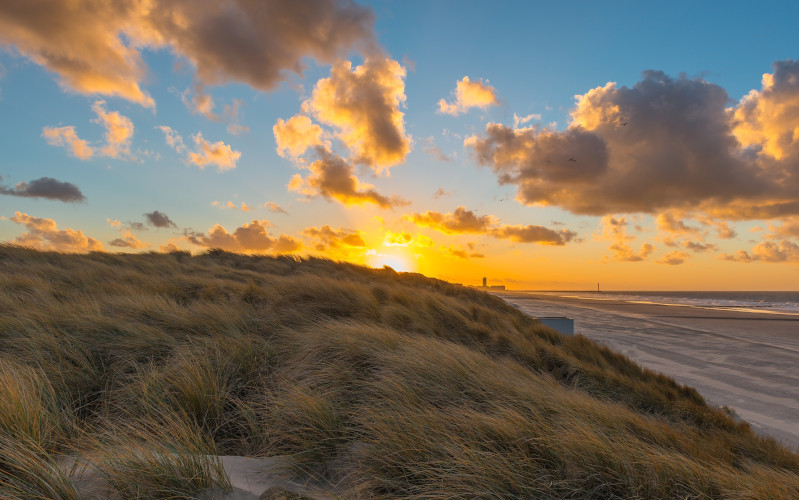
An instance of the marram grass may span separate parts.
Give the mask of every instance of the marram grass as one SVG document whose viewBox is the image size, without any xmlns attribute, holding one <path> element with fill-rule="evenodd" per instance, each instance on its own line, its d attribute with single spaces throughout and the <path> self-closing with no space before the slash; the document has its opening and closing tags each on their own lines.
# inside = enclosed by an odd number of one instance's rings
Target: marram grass
<svg viewBox="0 0 799 500">
<path fill-rule="evenodd" d="M 58 457 L 88 461 L 118 498 L 190 498 L 231 487 L 216 455 L 291 456 L 297 476 L 330 485 L 343 498 L 571 498 L 575 499 L 666 498 L 799 498 L 799 456 L 770 439 L 758 436 L 726 411 L 708 406 L 698 393 L 580 336 L 563 337 L 487 294 L 418 275 L 366 268 L 317 259 L 253 257 L 214 251 L 194 257 L 186 253 L 122 255 L 100 253 L 68 255 L 0 245 L 0 464 L 0 498 L 78 498 Z"/>
</svg>

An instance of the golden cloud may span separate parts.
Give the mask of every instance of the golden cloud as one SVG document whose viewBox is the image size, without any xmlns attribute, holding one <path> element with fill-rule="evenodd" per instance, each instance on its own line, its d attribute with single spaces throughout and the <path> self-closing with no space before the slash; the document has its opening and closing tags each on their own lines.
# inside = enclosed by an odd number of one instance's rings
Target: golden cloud
<svg viewBox="0 0 799 500">
<path fill-rule="evenodd" d="M 304 235 L 317 241 L 317 243 L 314 248 L 319 251 L 346 251 L 348 247 L 361 249 L 367 246 L 360 231 L 345 230 L 341 228 L 335 230 L 328 225 L 319 228 L 311 227 L 303 230 Z"/>
<path fill-rule="evenodd" d="M 277 151 L 280 156 L 285 157 L 288 155 L 294 158 L 298 157 L 305 153 L 309 148 L 326 144 L 322 139 L 323 133 L 322 128 L 318 125 L 313 123 L 309 117 L 302 115 L 295 115 L 288 120 L 278 119 L 276 123 L 273 127 L 273 131 L 277 144 Z M 329 150 L 329 143 L 327 147 Z"/>
<path fill-rule="evenodd" d="M 302 249 L 302 243 L 290 236 L 282 235 L 276 238 L 270 237 L 266 228 L 270 225 L 267 221 L 260 221 L 254 220 L 235 229 L 232 233 L 228 233 L 224 227 L 218 224 L 209 229 L 208 234 L 198 233 L 186 233 L 185 240 L 196 245 L 208 248 L 219 248 L 227 251 L 243 253 L 293 253 Z"/>
<path fill-rule="evenodd" d="M 496 94 L 496 90 L 491 86 L 481 80 L 477 81 L 471 81 L 468 76 L 464 76 L 462 80 L 458 81 L 454 93 L 455 98 L 453 102 L 448 102 L 444 99 L 441 99 L 438 104 L 440 113 L 449 114 L 455 116 L 465 112 L 472 108 L 486 109 L 490 106 L 497 105 L 498 101 Z"/>
<path fill-rule="evenodd" d="M 192 136 L 197 147 L 196 152 L 188 152 L 187 161 L 192 164 L 199 166 L 201 169 L 210 164 L 218 166 L 219 171 L 229 170 L 236 167 L 236 163 L 241 156 L 241 152 L 233 150 L 230 145 L 226 145 L 221 140 L 211 144 L 203 138 L 199 131 L 196 135 Z"/>
<path fill-rule="evenodd" d="M 289 190 L 299 192 L 309 197 L 321 196 L 329 200 L 336 200 L 346 205 L 356 205 L 366 203 L 373 203 L 382 208 L 391 208 L 401 205 L 405 205 L 409 202 L 397 197 L 387 197 L 377 192 L 372 185 L 360 182 L 353 173 L 353 167 L 342 158 L 318 146 L 316 150 L 319 158 L 307 168 L 312 172 L 304 179 L 300 174 L 296 174 L 290 181 L 288 186 Z"/>
<path fill-rule="evenodd" d="M 14 239 L 11 243 L 46 250 L 52 250 L 64 252 L 77 252 L 100 251 L 104 250 L 102 243 L 95 239 L 85 236 L 82 231 L 71 229 L 58 229 L 56 222 L 52 219 L 34 217 L 24 213 L 15 212 L 15 216 L 11 217 L 11 221 L 25 226 L 28 231 Z"/>
<path fill-rule="evenodd" d="M 130 119 L 115 111 L 110 113 L 104 109 L 105 101 L 99 100 L 93 104 L 92 110 L 98 115 L 94 122 L 102 124 L 106 130 L 105 137 L 105 145 L 100 149 L 100 153 L 106 156 L 114 158 L 131 156 L 130 145 L 134 132 L 134 126 Z"/>
<path fill-rule="evenodd" d="M 257 2 L 238 0 L 219 2 L 212 0 L 117 0 L 113 2 L 42 0 L 35 2 L 0 2 L 0 43 L 12 46 L 21 54 L 58 75 L 62 86 L 80 93 L 118 96 L 148 107 L 155 107 L 153 99 L 140 86 L 147 72 L 140 52 L 142 48 L 168 48 L 178 56 L 187 59 L 195 69 L 198 81 L 205 84 L 220 84 L 232 81 L 242 82 L 261 90 L 270 90 L 284 80 L 288 72 L 301 73 L 305 56 L 329 63 L 355 46 L 365 52 L 374 50 L 372 11 L 349 0 L 316 0 L 312 2 L 269 1 Z"/>
<path fill-rule="evenodd" d="M 410 150 L 410 137 L 405 133 L 404 116 L 399 107 L 406 101 L 404 79 L 407 71 L 398 62 L 381 56 L 369 56 L 362 65 L 353 69 L 350 61 L 339 61 L 333 65 L 330 77 L 318 81 L 310 98 L 303 103 L 303 109 L 322 122 L 335 128 L 337 136 L 350 151 L 354 162 L 368 165 L 378 174 L 403 161 Z"/>
<path fill-rule="evenodd" d="M 799 245 L 787 240 L 783 240 L 778 243 L 770 241 L 762 242 L 753 247 L 751 254 L 743 250 L 739 250 L 734 254 L 725 254 L 720 257 L 724 260 L 748 263 L 756 261 L 760 261 L 772 263 L 782 263 L 786 262 L 795 263 L 799 263 Z"/>
<path fill-rule="evenodd" d="M 90 146 L 88 142 L 78 137 L 73 126 L 55 127 L 45 126 L 42 131 L 42 136 L 50 146 L 56 146 L 68 148 L 72 155 L 82 160 L 89 160 L 94 154 L 94 149 Z"/>
</svg>

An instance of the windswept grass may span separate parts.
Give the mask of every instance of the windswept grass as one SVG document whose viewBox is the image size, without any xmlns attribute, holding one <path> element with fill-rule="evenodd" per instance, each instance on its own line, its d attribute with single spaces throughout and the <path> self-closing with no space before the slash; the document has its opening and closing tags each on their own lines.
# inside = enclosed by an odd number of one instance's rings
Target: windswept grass
<svg viewBox="0 0 799 500">
<path fill-rule="evenodd" d="M 456 497 L 614 499 L 621 498 L 799 498 L 799 456 L 754 432 L 724 411 L 708 406 L 698 393 L 580 336 L 561 336 L 488 294 L 416 275 L 312 259 L 252 257 L 214 251 L 205 254 L 65 255 L 0 245 L 0 448 L 15 452 L 0 460 L 0 497 L 74 498 L 68 479 L 54 457 L 65 455 L 89 461 L 119 498 L 193 498 L 208 491 L 223 491 L 230 486 L 215 455 L 290 456 L 298 474 L 336 486 L 335 493 L 347 497 Z M 38 478 L 27 491 L 16 478 Z"/>
</svg>

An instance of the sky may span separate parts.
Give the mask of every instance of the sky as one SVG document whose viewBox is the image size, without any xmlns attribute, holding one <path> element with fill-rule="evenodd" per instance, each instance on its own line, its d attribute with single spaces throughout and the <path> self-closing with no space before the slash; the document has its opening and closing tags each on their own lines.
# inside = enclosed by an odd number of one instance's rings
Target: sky
<svg viewBox="0 0 799 500">
<path fill-rule="evenodd" d="M 7 0 L 0 5 L 0 242 L 66 252 L 202 252 L 215 248 L 250 254 L 316 256 L 412 272 L 467 285 L 502 285 L 515 290 L 617 290 L 795 290 L 799 281 L 799 51 L 799 5 L 795 2 L 542 2 L 283 0 Z"/>
</svg>

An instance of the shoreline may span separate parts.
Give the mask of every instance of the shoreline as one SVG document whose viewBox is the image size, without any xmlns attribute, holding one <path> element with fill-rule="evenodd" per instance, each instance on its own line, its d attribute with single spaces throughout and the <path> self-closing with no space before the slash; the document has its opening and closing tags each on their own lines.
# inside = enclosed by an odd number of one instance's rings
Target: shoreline
<svg viewBox="0 0 799 500">
<path fill-rule="evenodd" d="M 710 404 L 730 407 L 757 432 L 773 437 L 794 450 L 799 449 L 799 373 L 795 373 L 799 362 L 799 315 L 789 313 L 744 311 L 736 308 L 716 308 L 680 304 L 676 306 L 639 301 L 627 301 L 610 298 L 589 298 L 530 292 L 500 291 L 491 293 L 531 316 L 567 316 L 574 319 L 575 333 L 583 335 L 627 356 L 643 366 L 670 376 L 680 383 L 696 388 Z"/>
</svg>

